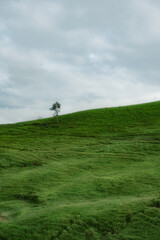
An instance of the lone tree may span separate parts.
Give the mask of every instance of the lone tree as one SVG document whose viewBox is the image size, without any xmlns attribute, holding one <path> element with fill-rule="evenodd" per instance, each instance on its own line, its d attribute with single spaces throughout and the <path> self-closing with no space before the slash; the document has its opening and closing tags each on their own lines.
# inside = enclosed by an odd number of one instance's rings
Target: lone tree
<svg viewBox="0 0 160 240">
<path fill-rule="evenodd" d="M 52 115 L 55 116 L 56 116 L 57 122 L 59 125 L 58 113 L 60 112 L 61 104 L 59 102 L 55 102 L 50 109 L 51 110 L 55 111 L 56 112 Z"/>
</svg>

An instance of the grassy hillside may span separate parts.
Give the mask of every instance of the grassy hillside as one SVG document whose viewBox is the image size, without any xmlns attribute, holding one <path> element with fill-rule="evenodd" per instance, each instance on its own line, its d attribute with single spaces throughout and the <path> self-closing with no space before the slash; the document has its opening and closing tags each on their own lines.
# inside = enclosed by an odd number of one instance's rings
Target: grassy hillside
<svg viewBox="0 0 160 240">
<path fill-rule="evenodd" d="M 15 124 L 0 125 L 0 240 L 109 240 L 160 240 L 160 102 L 124 107 L 93 110 L 86 111 L 60 116 L 60 125 L 56 125 L 56 119 L 52 118 Z"/>
</svg>

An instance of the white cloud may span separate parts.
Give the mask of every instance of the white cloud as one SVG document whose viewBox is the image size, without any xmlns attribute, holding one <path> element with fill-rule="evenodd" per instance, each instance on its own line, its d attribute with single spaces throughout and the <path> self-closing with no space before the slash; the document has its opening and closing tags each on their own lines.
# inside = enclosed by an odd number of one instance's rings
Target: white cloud
<svg viewBox="0 0 160 240">
<path fill-rule="evenodd" d="M 8 0 L 1 2 L 0 15 L 0 110 L 1 112 L 0 123 L 22 121 L 42 117 L 51 116 L 51 112 L 48 110 L 52 103 L 57 100 L 62 103 L 62 113 L 64 113 L 86 109 L 100 107 L 116 106 L 158 100 L 160 95 L 158 89 L 160 86 L 160 72 L 159 68 L 160 56 L 160 42 L 159 44 L 160 30 L 159 26 L 160 6 L 159 1 L 143 0 L 133 0 L 129 1 L 123 0 L 116 1 L 102 0 L 93 0 L 83 1 L 71 0 L 67 1 L 55 0 L 40 0 L 30 1 L 17 0 L 13 1 Z"/>
</svg>

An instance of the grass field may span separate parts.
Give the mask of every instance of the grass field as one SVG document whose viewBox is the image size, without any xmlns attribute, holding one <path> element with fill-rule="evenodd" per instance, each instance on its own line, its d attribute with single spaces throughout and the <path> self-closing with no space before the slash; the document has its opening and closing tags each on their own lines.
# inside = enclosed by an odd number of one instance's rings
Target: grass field
<svg viewBox="0 0 160 240">
<path fill-rule="evenodd" d="M 58 126 L 55 118 L 51 118 L 15 124 L 0 125 L 0 240 L 103 240 L 160 240 L 160 102 L 114 108 L 91 110 L 60 116 L 60 122 Z"/>
</svg>

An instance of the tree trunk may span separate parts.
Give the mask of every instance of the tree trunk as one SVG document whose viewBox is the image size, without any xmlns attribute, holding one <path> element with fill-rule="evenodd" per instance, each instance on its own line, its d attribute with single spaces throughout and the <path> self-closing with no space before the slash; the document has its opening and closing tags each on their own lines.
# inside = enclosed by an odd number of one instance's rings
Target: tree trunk
<svg viewBox="0 0 160 240">
<path fill-rule="evenodd" d="M 58 114 L 56 114 L 57 124 L 59 124 Z"/>
</svg>

